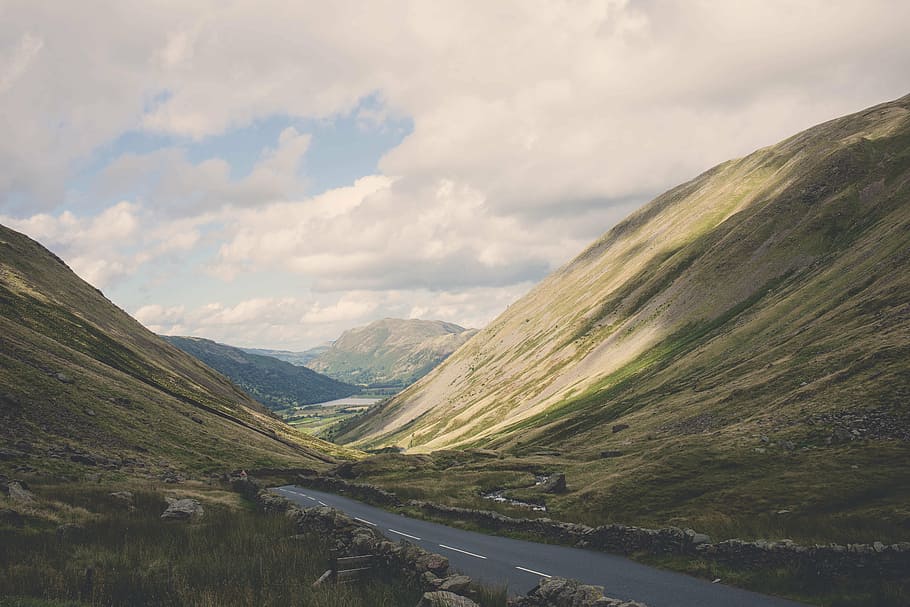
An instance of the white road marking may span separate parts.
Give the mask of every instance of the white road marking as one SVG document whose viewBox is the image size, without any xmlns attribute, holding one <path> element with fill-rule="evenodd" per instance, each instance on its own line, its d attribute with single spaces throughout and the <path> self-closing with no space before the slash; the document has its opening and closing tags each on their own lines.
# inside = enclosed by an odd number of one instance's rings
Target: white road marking
<svg viewBox="0 0 910 607">
<path fill-rule="evenodd" d="M 469 555 L 478 558 L 483 559 L 487 559 L 487 557 L 477 554 L 460 549 L 441 544 L 437 544 L 441 547 L 445 549 L 451 550 Z"/>
<path fill-rule="evenodd" d="M 396 534 L 415 540 L 421 540 L 421 538 L 402 532 L 389 528 L 388 531 L 392 533 Z"/>
<path fill-rule="evenodd" d="M 318 503 L 323 506 L 329 506 L 326 503 L 320 500 L 319 499 Z"/>
<path fill-rule="evenodd" d="M 371 526 L 378 526 L 374 523 L 361 518 L 355 517 L 354 516 L 354 520 L 356 520 L 362 522 Z"/>
<path fill-rule="evenodd" d="M 552 576 L 541 572 L 530 569 L 525 568 L 520 566 L 516 566 L 515 568 L 523 571 L 542 576 L 547 578 L 551 578 Z"/>
</svg>

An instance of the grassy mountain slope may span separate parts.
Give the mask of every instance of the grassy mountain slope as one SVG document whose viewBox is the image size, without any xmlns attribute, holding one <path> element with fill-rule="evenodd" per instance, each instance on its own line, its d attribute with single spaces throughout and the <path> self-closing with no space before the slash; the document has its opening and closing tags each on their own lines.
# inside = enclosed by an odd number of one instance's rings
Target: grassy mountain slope
<svg viewBox="0 0 910 607">
<path fill-rule="evenodd" d="M 466 329 L 452 323 L 411 319 L 407 320 L 387 318 L 373 322 L 366 326 L 345 331 L 331 347 L 316 358 L 306 363 L 307 367 L 341 381 L 363 385 L 409 385 L 429 372 L 477 332 L 472 329 Z"/>
<path fill-rule="evenodd" d="M 303 435 L 269 415 L 265 408 L 213 370 L 154 335 L 79 278 L 61 260 L 29 238 L 0 225 L 0 444 L 4 446 L 0 467 L 71 472 L 102 466 L 135 472 L 172 468 L 190 471 L 219 470 L 235 466 L 316 465 L 354 452 Z"/>
<path fill-rule="evenodd" d="M 910 472 L 902 463 L 910 460 L 910 96 L 817 126 L 739 160 L 727 162 L 662 195 L 624 221 L 516 303 L 433 372 L 383 406 L 349 424 L 339 438 L 366 446 L 399 445 L 418 451 L 470 446 L 493 447 L 517 460 L 496 465 L 499 469 L 533 466 L 568 470 L 570 493 L 548 499 L 553 511 L 591 520 L 647 521 L 736 512 L 746 516 L 783 510 L 820 515 L 862 511 L 865 521 L 881 516 L 910 530 Z"/>
<path fill-rule="evenodd" d="M 359 388 L 340 382 L 302 366 L 296 366 L 269 356 L 250 354 L 242 350 L 206 339 L 191 337 L 161 336 L 168 342 L 226 376 L 237 385 L 271 410 L 280 410 L 299 405 L 318 403 L 346 397 L 357 393 Z"/>
</svg>

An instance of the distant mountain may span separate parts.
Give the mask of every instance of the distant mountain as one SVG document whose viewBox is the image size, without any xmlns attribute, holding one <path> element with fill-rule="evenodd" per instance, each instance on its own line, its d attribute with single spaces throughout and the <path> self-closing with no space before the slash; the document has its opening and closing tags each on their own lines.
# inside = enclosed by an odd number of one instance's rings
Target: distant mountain
<svg viewBox="0 0 910 607">
<path fill-rule="evenodd" d="M 105 468 L 131 474 L 209 473 L 241 467 L 284 466 L 323 466 L 336 456 L 349 457 L 353 452 L 305 435 L 271 416 L 264 407 L 210 368 L 159 338 L 105 298 L 102 293 L 76 276 L 62 261 L 32 239 L 0 225 L 0 472 L 39 472 L 70 476 Z"/>
<path fill-rule="evenodd" d="M 714 509 L 718 513 L 817 512 L 827 516 L 867 507 L 865 521 L 891 514 L 905 526 L 910 454 L 910 96 L 820 125 L 740 159 L 728 161 L 663 194 L 626 219 L 518 301 L 425 378 L 364 417 L 354 418 L 336 439 L 370 447 L 399 446 L 421 452 L 454 447 L 489 447 L 517 456 L 556 452 L 574 492 L 561 499 L 564 507 L 595 520 L 660 512 L 663 518 Z"/>
<path fill-rule="evenodd" d="M 162 336 L 165 340 L 225 375 L 232 381 L 270 409 L 280 410 L 299 405 L 318 403 L 346 397 L 357 393 L 359 388 L 333 379 L 302 366 L 297 366 L 276 358 L 249 353 L 243 350 L 202 338 L 190 337 Z"/>
<path fill-rule="evenodd" d="M 300 352 L 283 350 L 279 350 L 255 348 L 238 348 L 248 353 L 276 358 L 294 365 L 303 366 L 329 349 L 332 344 L 328 344 L 319 346 Z"/>
<path fill-rule="evenodd" d="M 309 368 L 339 380 L 360 385 L 407 386 L 428 373 L 475 334 L 476 330 L 441 321 L 389 319 L 374 321 L 366 326 L 345 331 L 328 349 L 306 364 Z"/>
</svg>

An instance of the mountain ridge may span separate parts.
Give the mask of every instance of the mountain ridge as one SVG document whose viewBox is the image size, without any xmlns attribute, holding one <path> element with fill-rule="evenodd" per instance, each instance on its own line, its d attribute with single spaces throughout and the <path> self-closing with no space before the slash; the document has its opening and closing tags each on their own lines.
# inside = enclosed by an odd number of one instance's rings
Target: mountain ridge
<svg viewBox="0 0 910 607">
<path fill-rule="evenodd" d="M 477 332 L 473 329 L 466 329 L 454 323 L 434 320 L 384 318 L 346 331 L 325 351 L 306 363 L 307 367 L 341 381 L 363 385 L 389 385 L 406 386 L 426 374 Z"/>
<path fill-rule="evenodd" d="M 274 411 L 302 405 L 314 404 L 347 397 L 357 393 L 359 388 L 338 381 L 301 366 L 294 365 L 274 357 L 249 353 L 242 349 L 199 337 L 177 336 L 161 336 L 168 342 L 186 352 L 227 377 L 259 402 Z"/>
<path fill-rule="evenodd" d="M 76 276 L 61 259 L 27 236 L 0 225 L 0 381 L 3 405 L 0 409 L 0 435 L 5 445 L 16 445 L 1 457 L 0 465 L 26 471 L 33 470 L 69 475 L 104 465 L 129 474 L 148 475 L 152 470 L 178 469 L 188 473 L 229 469 L 240 466 L 309 465 L 323 466 L 357 453 L 307 436 L 272 417 L 262 405 L 202 363 L 160 339 L 104 297 L 101 292 Z"/>
</svg>

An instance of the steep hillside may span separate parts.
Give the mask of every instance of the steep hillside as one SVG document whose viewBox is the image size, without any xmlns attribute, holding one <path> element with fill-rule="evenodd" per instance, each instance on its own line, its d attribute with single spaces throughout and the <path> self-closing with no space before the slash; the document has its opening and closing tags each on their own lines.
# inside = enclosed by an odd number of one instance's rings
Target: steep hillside
<svg viewBox="0 0 910 607">
<path fill-rule="evenodd" d="M 570 494 L 549 501 L 597 520 L 626 515 L 689 513 L 713 507 L 754 512 L 802 509 L 832 513 L 866 506 L 899 518 L 910 530 L 910 474 L 900 462 L 910 461 L 910 96 L 815 127 L 742 159 L 726 162 L 662 195 L 624 221 L 516 303 L 425 378 L 377 410 L 350 423 L 338 438 L 365 446 L 397 445 L 424 452 L 445 447 L 489 446 L 512 456 L 561 453 L 543 462 L 569 471 Z"/>
<path fill-rule="evenodd" d="M 475 334 L 476 330 L 464 328 L 454 324 L 440 321 L 383 319 L 365 326 L 345 331 L 331 347 L 316 358 L 306 363 L 307 367 L 341 381 L 362 385 L 377 385 L 406 386 L 425 375 Z"/>
<path fill-rule="evenodd" d="M 336 456 L 350 456 L 354 452 L 305 436 L 269 415 L 265 408 L 208 367 L 154 335 L 79 278 L 59 258 L 25 236 L 0 225 L 0 442 L 2 446 L 1 469 L 52 471 L 68 474 L 104 467 L 139 474 L 167 471 L 221 471 L 238 466 L 323 465 Z"/>
<path fill-rule="evenodd" d="M 340 382 L 302 366 L 296 366 L 269 356 L 250 354 L 240 349 L 202 338 L 163 336 L 165 340 L 223 374 L 271 410 L 280 410 L 296 406 L 323 402 L 343 398 L 357 393 L 359 388 Z"/>
</svg>

